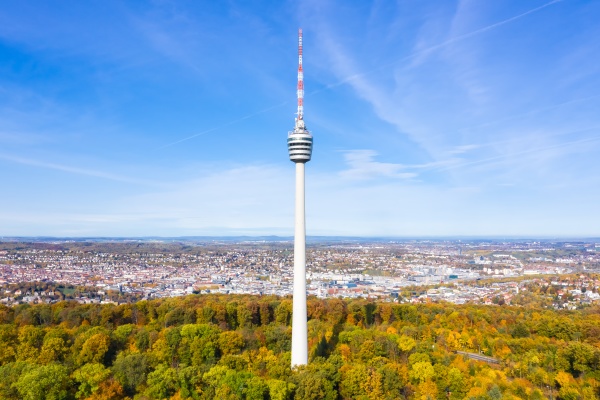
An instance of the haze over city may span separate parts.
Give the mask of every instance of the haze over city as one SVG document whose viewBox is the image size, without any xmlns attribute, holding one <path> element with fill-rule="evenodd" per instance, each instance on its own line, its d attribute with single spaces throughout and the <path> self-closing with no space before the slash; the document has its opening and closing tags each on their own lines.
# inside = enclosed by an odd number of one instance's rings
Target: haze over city
<svg viewBox="0 0 600 400">
<path fill-rule="evenodd" d="M 8 3 L 0 11 L 0 177 L 3 187 L 0 203 L 0 236 L 108 236 L 291 235 L 293 231 L 294 171 L 286 150 L 286 134 L 294 125 L 298 26 L 304 29 L 305 119 L 316 143 L 306 179 L 307 235 L 406 236 L 600 236 L 600 160 L 600 60 L 600 2 L 570 0 L 521 2 L 514 0 L 493 2 L 459 1 L 304 2 L 195 2 Z"/>
</svg>

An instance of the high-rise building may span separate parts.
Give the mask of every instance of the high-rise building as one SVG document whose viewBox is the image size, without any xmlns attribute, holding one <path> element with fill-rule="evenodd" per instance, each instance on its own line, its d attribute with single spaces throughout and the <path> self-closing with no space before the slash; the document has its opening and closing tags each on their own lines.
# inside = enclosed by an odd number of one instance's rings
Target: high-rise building
<svg viewBox="0 0 600 400">
<path fill-rule="evenodd" d="M 302 54 L 303 49 L 302 40 L 302 29 L 298 31 L 298 54 L 299 58 L 298 71 L 297 96 L 298 100 L 297 115 L 293 131 L 289 132 L 287 141 L 290 160 L 294 162 L 296 171 L 295 206 L 294 264 L 293 310 L 292 333 L 292 348 L 291 361 L 292 367 L 307 364 L 308 359 L 306 288 L 306 254 L 305 205 L 305 163 L 311 160 L 313 140 L 312 136 L 306 128 L 303 116 L 303 100 L 304 92 Z"/>
</svg>

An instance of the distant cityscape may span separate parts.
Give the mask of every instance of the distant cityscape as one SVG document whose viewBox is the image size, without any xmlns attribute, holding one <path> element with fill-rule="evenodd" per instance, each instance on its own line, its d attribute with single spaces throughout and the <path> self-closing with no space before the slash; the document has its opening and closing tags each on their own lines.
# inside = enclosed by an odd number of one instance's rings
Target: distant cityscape
<svg viewBox="0 0 600 400">
<path fill-rule="evenodd" d="M 307 247 L 307 294 L 321 298 L 336 297 L 374 299 L 403 302 L 446 301 L 455 303 L 508 304 L 534 280 L 554 287 L 553 298 L 565 300 L 550 302 L 556 307 L 572 308 L 600 301 L 600 281 L 592 275 L 600 269 L 600 241 L 555 241 L 413 240 L 340 240 L 313 240 Z M 293 244 L 287 240 L 213 240 L 203 241 L 132 240 L 100 241 L 41 240 L 33 242 L 9 240 L 0 243 L 0 303 L 7 304 L 53 302 L 68 298 L 83 303 L 108 303 L 121 301 L 211 293 L 291 296 L 292 292 Z M 52 289 L 23 289 L 19 285 L 28 282 L 51 283 L 58 285 L 85 288 L 67 293 Z M 581 274 L 577 282 L 561 279 L 567 274 Z"/>
</svg>

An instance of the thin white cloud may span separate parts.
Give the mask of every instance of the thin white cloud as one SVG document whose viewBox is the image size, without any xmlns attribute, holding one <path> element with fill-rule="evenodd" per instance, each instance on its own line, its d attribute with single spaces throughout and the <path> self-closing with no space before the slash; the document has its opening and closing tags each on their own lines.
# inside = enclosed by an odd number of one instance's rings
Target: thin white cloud
<svg viewBox="0 0 600 400">
<path fill-rule="evenodd" d="M 157 183 L 145 180 L 141 180 L 118 175 L 113 174 L 102 171 L 83 168 L 43 161 L 27 158 L 9 155 L 0 153 L 0 159 L 6 161 L 18 164 L 30 166 L 44 169 L 55 170 L 73 174 L 89 176 L 104 179 L 120 182 L 136 184 L 136 185 L 157 186 Z"/>
<path fill-rule="evenodd" d="M 354 85 L 355 81 L 358 89 L 361 89 L 362 78 L 366 76 L 371 75 L 397 64 L 424 56 L 436 50 L 442 49 L 452 44 L 471 38 L 512 22 L 537 12 L 554 4 L 564 1 L 565 0 L 554 0 L 509 18 L 463 34 L 455 36 L 441 42 L 427 46 L 420 43 L 412 53 L 387 63 L 381 63 L 378 67 L 363 72 L 343 70 L 338 75 L 343 78 L 337 82 L 327 85 L 326 88 L 313 91 L 308 94 L 313 94 L 348 83 Z M 347 57 L 342 57 L 340 45 L 334 44 L 332 36 L 323 25 L 319 31 L 324 34 L 320 37 L 325 40 L 329 50 L 335 50 L 333 56 L 339 58 L 343 58 L 347 61 L 351 60 Z M 319 10 L 318 3 L 314 3 L 315 10 Z M 338 63 L 338 67 L 344 64 Z"/>
<path fill-rule="evenodd" d="M 396 126 L 399 131 L 407 134 L 436 159 L 444 152 L 446 144 L 442 135 L 432 131 L 427 125 L 430 121 L 417 121 L 410 111 L 414 111 L 415 104 L 426 104 L 431 100 L 426 97 L 431 93 L 423 93 L 410 80 L 411 76 L 402 76 L 403 84 L 397 86 L 394 90 L 387 85 L 378 85 L 375 79 L 370 79 L 373 74 L 378 73 L 409 60 L 425 55 L 500 27 L 540 11 L 564 0 L 554 0 L 514 16 L 469 32 L 451 37 L 438 43 L 427 46 L 422 46 L 405 56 L 392 61 L 379 63 L 378 67 L 361 72 L 356 61 L 346 50 L 333 33 L 324 15 L 320 15 L 320 5 L 314 2 L 313 7 L 318 18 L 314 20 L 318 24 L 319 42 L 325 49 L 324 54 L 328 54 L 331 58 L 331 66 L 336 75 L 342 79 L 337 82 L 310 94 L 329 89 L 347 83 L 351 85 L 359 96 L 372 104 L 374 110 L 381 119 Z M 450 106 L 436 117 L 443 118 L 445 111 L 451 114 L 454 112 Z M 399 99 L 396 91 L 401 89 L 402 95 Z M 408 72 L 403 69 L 398 75 Z"/>
<path fill-rule="evenodd" d="M 463 145 L 455 146 L 454 148 L 450 149 L 448 153 L 457 155 L 466 153 L 479 148 L 482 146 L 478 144 L 469 144 L 467 145 Z"/>
<path fill-rule="evenodd" d="M 488 26 L 451 38 L 444 42 L 428 46 L 420 45 L 413 53 L 389 63 L 385 63 L 374 69 L 363 72 L 356 72 L 358 68 L 352 68 L 352 60 L 347 56 L 343 54 L 340 48 L 330 53 L 336 59 L 336 66 L 349 66 L 338 74 L 345 77 L 334 83 L 328 84 L 324 88 L 311 91 L 305 95 L 309 96 L 349 83 L 365 98 L 373 103 L 376 109 L 381 108 L 386 101 L 385 94 L 377 89 L 371 84 L 363 79 L 364 77 L 407 60 L 423 57 L 435 50 L 441 49 L 451 44 L 464 40 L 514 21 L 541 10 L 553 4 L 565 0 L 555 0 L 515 16 Z M 135 24 L 156 50 L 172 59 L 185 65 L 198 72 L 201 71 L 181 47 L 180 42 L 162 29 L 159 24 L 154 24 L 148 21 L 136 20 Z M 288 104 L 286 101 L 222 124 L 217 126 L 161 146 L 160 149 L 172 146 L 221 129 L 235 124 Z M 323 36 L 328 41 L 327 45 L 330 50 L 338 45 L 331 42 L 331 36 Z M 396 123 L 385 116 L 387 112 L 378 112 L 386 121 Z"/>
<path fill-rule="evenodd" d="M 406 171 L 406 167 L 400 164 L 387 163 L 375 161 L 375 157 L 379 154 L 373 150 L 353 150 L 344 152 L 344 159 L 349 168 L 338 173 L 344 178 L 351 179 L 363 180 L 383 177 L 387 178 L 406 179 L 411 179 L 417 177 L 416 173 Z"/>
<path fill-rule="evenodd" d="M 582 139 L 557 143 L 545 146 L 531 147 L 491 157 L 483 158 L 437 168 L 440 170 L 469 167 L 476 165 L 494 164 L 499 161 L 508 160 L 513 160 L 519 158 L 523 158 L 527 156 L 533 156 L 539 158 L 544 158 L 549 155 L 562 156 L 566 155 L 566 149 L 570 149 L 570 151 L 583 151 L 588 152 L 593 150 L 589 145 L 596 143 L 600 140 L 600 136 L 595 136 Z"/>
<path fill-rule="evenodd" d="M 494 125 L 498 125 L 543 113 L 544 112 L 557 110 L 566 107 L 574 105 L 580 106 L 582 103 L 586 103 L 600 98 L 600 94 L 588 96 L 567 100 L 547 106 L 533 109 L 505 116 L 492 120 L 458 129 L 458 132 L 466 132 L 484 128 L 488 129 Z"/>
<path fill-rule="evenodd" d="M 179 16 L 168 22 L 164 20 L 158 21 L 153 21 L 149 19 L 133 18 L 133 24 L 148 42 L 153 49 L 163 56 L 172 61 L 192 70 L 196 73 L 203 75 L 205 72 L 198 61 L 190 50 L 190 45 L 199 36 L 195 29 L 190 30 L 189 23 L 186 17 Z M 185 32 L 177 32 L 183 29 Z"/>
<path fill-rule="evenodd" d="M 8 131 L 0 131 L 0 143 L 8 144 L 13 145 L 37 145 L 50 142 L 52 140 L 45 136 L 33 133 L 20 132 Z"/>
<path fill-rule="evenodd" d="M 54 212 L 19 209 L 0 212 L 0 235 L 36 235 L 119 236 L 154 236 L 264 234 L 292 235 L 293 231 L 294 177 L 293 166 L 249 165 L 212 171 L 196 178 L 174 183 L 168 188 L 154 189 L 138 195 L 117 197 L 104 202 L 102 211 L 95 207 L 71 211 L 68 204 Z M 594 208 L 598 199 L 591 197 L 580 198 L 579 207 L 564 210 L 549 222 L 548 217 L 564 207 L 564 199 L 571 195 L 566 190 L 553 191 L 545 202 L 528 202 L 521 204 L 494 201 L 497 193 L 470 186 L 455 187 L 426 185 L 412 181 L 374 180 L 368 186 L 356 184 L 354 180 L 340 179 L 338 174 L 315 171 L 308 163 L 306 185 L 307 233 L 333 235 L 386 235 L 390 236 L 524 234 L 597 235 L 598 219 L 586 211 Z M 368 152 L 356 158 L 370 159 Z M 528 196 L 529 192 L 520 190 L 520 196 Z M 512 190 L 509 185 L 502 190 Z"/>
<path fill-rule="evenodd" d="M 521 123 L 520 118 L 593 100 L 598 96 L 571 95 L 574 100 L 557 103 L 515 113 L 516 107 L 510 108 L 510 98 L 502 105 L 502 96 L 506 96 L 504 84 L 493 77 L 470 73 L 478 68 L 478 60 L 473 59 L 462 68 L 452 68 L 451 59 L 442 56 L 435 66 L 424 64 L 422 69 L 404 65 L 394 73 L 395 85 L 390 85 L 389 76 L 384 72 L 392 66 L 417 57 L 423 61 L 438 50 L 448 50 L 458 44 L 532 15 L 561 2 L 561 0 L 548 2 L 504 20 L 464 33 L 464 26 L 454 26 L 447 39 L 429 45 L 422 43 L 410 55 L 387 62 L 383 61 L 374 69 L 361 69 L 367 63 L 353 53 L 351 46 L 345 46 L 334 25 L 327 20 L 332 15 L 318 14 L 316 30 L 320 36 L 318 42 L 330 58 L 332 71 L 341 79 L 334 85 L 348 83 L 359 97 L 367 101 L 380 119 L 393 125 L 398 132 L 409 137 L 425 151 L 423 159 L 430 160 L 416 165 L 378 164 L 370 153 L 353 154 L 346 162 L 358 165 L 343 172 L 342 176 L 355 179 L 365 179 L 405 172 L 423 175 L 421 171 L 441 172 L 442 182 L 451 185 L 460 185 L 472 182 L 483 188 L 503 181 L 523 183 L 528 178 L 544 178 L 542 182 L 534 181 L 539 188 L 565 167 L 566 156 L 587 150 L 584 146 L 596 143 L 579 141 L 572 138 L 559 138 L 561 131 L 575 130 L 587 122 L 577 123 L 564 118 L 564 125 L 553 125 L 537 117 L 529 124 Z M 482 102 L 482 87 L 477 80 L 482 77 L 493 91 L 489 93 L 498 104 L 489 106 Z M 500 123 L 515 120 L 519 123 L 491 127 Z M 507 109 L 509 117 L 497 118 Z M 520 83 L 534 86 L 543 82 Z M 519 85 L 515 79 L 510 85 Z M 469 124 L 472 128 L 459 128 Z M 492 123 L 482 123 L 486 118 Z"/>
</svg>

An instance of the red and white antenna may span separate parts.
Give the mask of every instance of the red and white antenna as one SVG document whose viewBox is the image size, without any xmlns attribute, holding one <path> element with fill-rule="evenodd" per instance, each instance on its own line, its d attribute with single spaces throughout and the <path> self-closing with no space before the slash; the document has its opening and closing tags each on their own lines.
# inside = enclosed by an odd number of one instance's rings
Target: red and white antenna
<svg viewBox="0 0 600 400">
<path fill-rule="evenodd" d="M 297 112 L 298 116 L 298 120 L 303 120 L 303 104 L 304 90 L 303 75 L 302 54 L 303 50 L 302 39 L 302 29 L 299 29 L 298 34 L 298 56 L 299 60 L 298 65 L 298 78 L 297 89 L 298 107 Z"/>
</svg>

